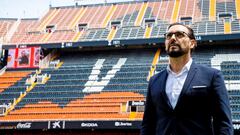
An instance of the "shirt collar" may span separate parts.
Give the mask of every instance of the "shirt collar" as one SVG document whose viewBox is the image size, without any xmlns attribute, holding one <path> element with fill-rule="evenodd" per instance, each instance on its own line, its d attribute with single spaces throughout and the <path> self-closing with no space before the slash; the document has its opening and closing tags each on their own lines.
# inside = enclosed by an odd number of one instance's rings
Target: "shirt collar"
<svg viewBox="0 0 240 135">
<path fill-rule="evenodd" d="M 190 67 L 192 63 L 192 58 L 190 58 L 190 59 L 184 66 L 181 71 L 178 75 L 180 75 L 183 73 L 183 72 L 191 70 L 190 69 Z M 169 63 L 167 67 L 167 72 L 170 73 L 175 74 L 173 75 L 177 75 L 177 74 L 171 70 L 170 65 Z"/>
</svg>

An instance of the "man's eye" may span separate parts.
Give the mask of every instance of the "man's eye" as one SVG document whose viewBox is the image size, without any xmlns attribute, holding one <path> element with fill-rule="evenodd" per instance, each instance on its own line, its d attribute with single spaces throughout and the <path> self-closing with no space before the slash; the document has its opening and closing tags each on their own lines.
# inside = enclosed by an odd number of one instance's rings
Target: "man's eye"
<svg viewBox="0 0 240 135">
<path fill-rule="evenodd" d="M 167 38 L 171 38 L 173 34 L 174 33 L 168 33 L 167 36 Z"/>
<path fill-rule="evenodd" d="M 178 37 L 183 37 L 184 35 L 184 34 L 180 32 L 176 32 L 175 35 Z"/>
</svg>

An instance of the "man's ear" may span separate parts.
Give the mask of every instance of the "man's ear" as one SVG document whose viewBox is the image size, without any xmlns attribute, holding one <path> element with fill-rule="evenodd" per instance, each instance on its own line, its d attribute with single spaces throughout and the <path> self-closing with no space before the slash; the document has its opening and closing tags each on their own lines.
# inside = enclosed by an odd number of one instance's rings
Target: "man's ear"
<svg viewBox="0 0 240 135">
<path fill-rule="evenodd" d="M 196 48 L 197 46 L 197 41 L 193 39 L 191 41 L 191 48 Z"/>
</svg>

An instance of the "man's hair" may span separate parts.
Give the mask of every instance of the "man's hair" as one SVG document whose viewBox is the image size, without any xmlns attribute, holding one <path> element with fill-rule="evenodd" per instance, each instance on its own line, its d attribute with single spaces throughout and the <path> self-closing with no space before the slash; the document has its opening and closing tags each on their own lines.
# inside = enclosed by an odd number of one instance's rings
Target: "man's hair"
<svg viewBox="0 0 240 135">
<path fill-rule="evenodd" d="M 181 23 L 175 22 L 177 23 L 173 23 L 168 26 L 167 30 L 168 30 L 173 26 L 177 25 L 181 25 L 187 28 L 189 32 L 188 35 L 190 39 L 192 39 L 196 40 L 195 37 L 193 29 L 190 27 Z"/>
</svg>

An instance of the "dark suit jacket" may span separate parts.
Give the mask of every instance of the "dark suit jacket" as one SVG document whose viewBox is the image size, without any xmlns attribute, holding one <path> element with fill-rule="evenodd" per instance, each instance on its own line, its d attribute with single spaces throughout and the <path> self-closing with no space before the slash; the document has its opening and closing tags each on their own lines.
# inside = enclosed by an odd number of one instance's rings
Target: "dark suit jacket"
<svg viewBox="0 0 240 135">
<path fill-rule="evenodd" d="M 149 83 L 145 109 L 144 115 L 142 123 L 141 135 L 233 135 L 233 128 L 231 118 L 231 114 L 228 96 L 227 92 L 221 72 L 219 70 L 199 65 L 193 62 L 191 66 L 186 79 L 178 100 L 176 107 L 173 109 L 169 101 L 165 91 L 166 81 L 168 74 L 167 70 L 163 70 L 163 71 L 155 75 L 150 79 Z"/>
</svg>

